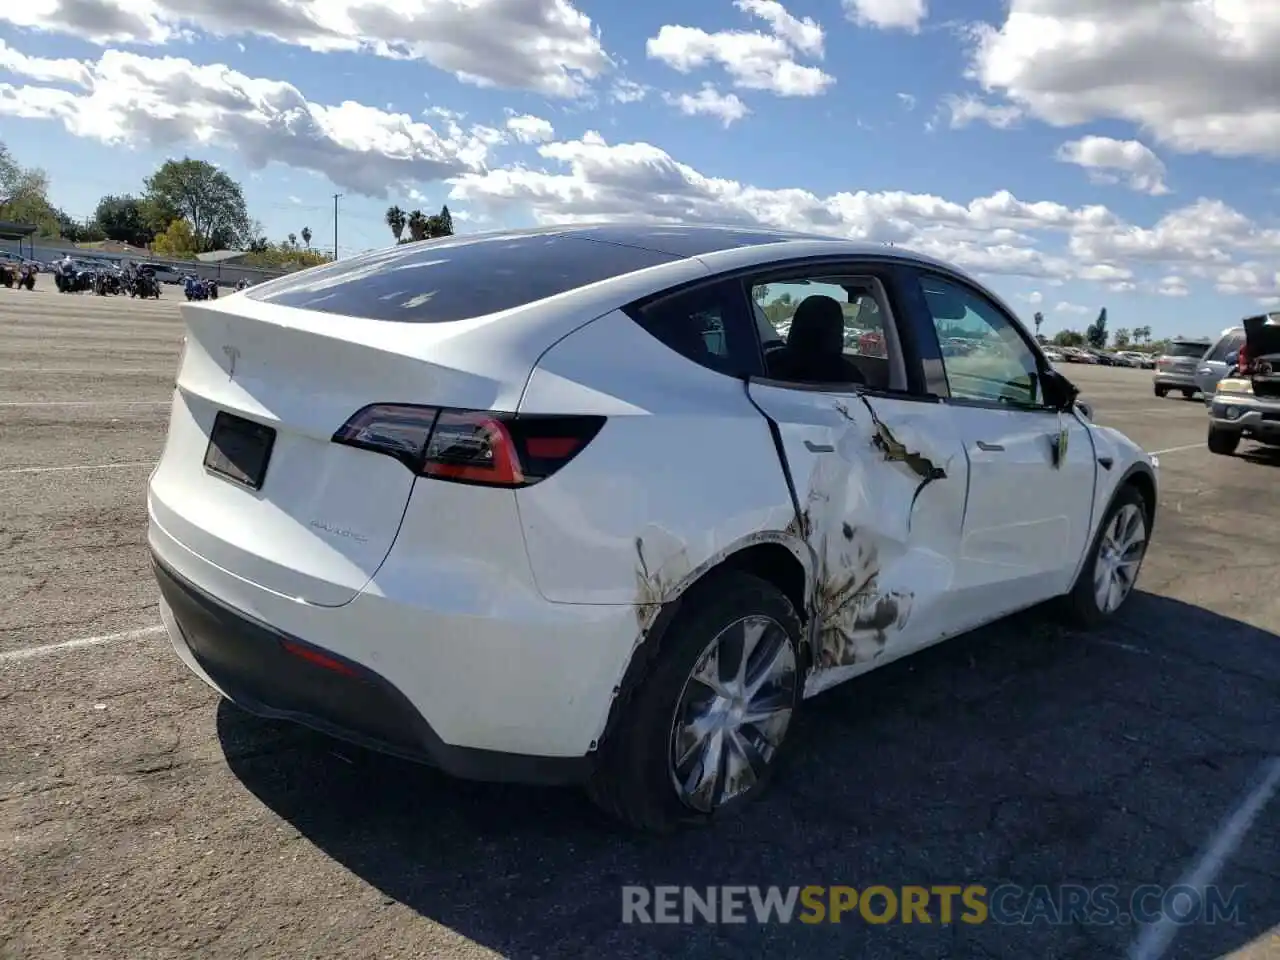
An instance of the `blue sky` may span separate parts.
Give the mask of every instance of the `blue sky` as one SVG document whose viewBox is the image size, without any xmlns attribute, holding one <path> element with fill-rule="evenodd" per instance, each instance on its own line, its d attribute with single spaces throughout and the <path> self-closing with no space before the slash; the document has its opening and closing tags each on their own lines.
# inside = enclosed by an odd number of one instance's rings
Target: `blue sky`
<svg viewBox="0 0 1280 960">
<path fill-rule="evenodd" d="M 343 255 L 390 242 L 382 215 L 390 203 L 431 212 L 448 202 L 460 230 L 636 215 L 750 221 L 890 241 L 946 257 L 979 274 L 1030 318 L 1041 309 L 1047 331 L 1084 325 L 1105 305 L 1113 328 L 1150 325 L 1154 335 L 1211 334 L 1280 297 L 1275 159 L 1280 153 L 1280 119 L 1270 101 L 1280 4 L 1102 3 L 1098 0 L 931 0 L 707 0 L 701 3 L 608 4 L 591 0 L 260 0 L 251 16 L 209 0 L 46 0 L 0 8 L 0 135 L 21 162 L 50 172 L 53 201 L 76 216 L 90 216 L 102 194 L 133 191 L 165 157 L 186 153 L 215 161 L 244 183 L 251 213 L 275 240 L 309 225 L 317 246 L 333 246 L 333 193 L 341 193 L 338 244 Z M 1178 43 L 1177 71 L 1160 51 Z"/>
</svg>

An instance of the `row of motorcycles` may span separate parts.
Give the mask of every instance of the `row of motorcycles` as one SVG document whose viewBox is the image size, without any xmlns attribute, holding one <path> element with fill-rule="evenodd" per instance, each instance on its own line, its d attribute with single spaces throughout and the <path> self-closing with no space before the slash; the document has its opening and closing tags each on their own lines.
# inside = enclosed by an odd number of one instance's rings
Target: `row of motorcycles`
<svg viewBox="0 0 1280 960">
<path fill-rule="evenodd" d="M 0 285 L 9 288 L 24 288 L 28 290 L 34 290 L 36 270 L 29 264 L 24 263 L 19 265 L 15 265 L 7 262 L 0 262 Z"/>
<path fill-rule="evenodd" d="M 153 274 L 145 270 L 132 274 L 110 267 L 82 266 L 71 264 L 59 266 L 54 273 L 54 282 L 58 291 L 64 293 L 91 292 L 100 296 L 127 294 L 134 298 L 160 298 L 160 283 Z"/>
</svg>

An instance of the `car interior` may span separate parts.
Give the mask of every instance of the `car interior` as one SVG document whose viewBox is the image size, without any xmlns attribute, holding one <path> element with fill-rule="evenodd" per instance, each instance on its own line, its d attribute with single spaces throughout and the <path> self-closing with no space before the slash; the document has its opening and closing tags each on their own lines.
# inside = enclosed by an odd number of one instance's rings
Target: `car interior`
<svg viewBox="0 0 1280 960">
<path fill-rule="evenodd" d="M 883 389 L 890 388 L 890 367 L 888 357 L 865 353 L 857 340 L 849 344 L 847 309 L 852 306 L 857 325 L 872 327 L 862 337 L 869 338 L 884 352 L 885 338 L 881 313 L 873 291 L 864 287 L 841 284 L 847 295 L 847 303 L 843 304 L 833 297 L 820 292 L 803 297 L 790 318 L 789 330 L 782 336 L 759 302 L 753 299 L 753 307 L 764 353 L 765 370 L 770 378 L 801 383 L 844 383 Z"/>
</svg>

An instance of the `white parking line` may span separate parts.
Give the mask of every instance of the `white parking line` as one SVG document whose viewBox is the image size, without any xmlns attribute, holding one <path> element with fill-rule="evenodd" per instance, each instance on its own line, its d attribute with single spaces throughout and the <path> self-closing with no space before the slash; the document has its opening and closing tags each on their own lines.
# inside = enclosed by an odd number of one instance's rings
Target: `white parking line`
<svg viewBox="0 0 1280 960">
<path fill-rule="evenodd" d="M 1194 867 L 1179 882 L 1178 886 L 1191 887 L 1203 901 L 1205 888 L 1212 884 L 1241 843 L 1256 819 L 1280 788 L 1280 756 L 1265 762 L 1261 769 L 1260 782 L 1222 824 L 1206 850 Z M 1146 927 L 1129 952 L 1129 960 L 1158 960 L 1165 955 L 1180 929 L 1179 921 L 1166 915 L 1156 923 Z"/>
<path fill-rule="evenodd" d="M 1204 441 L 1155 451 L 1148 451 L 1151 455 L 1156 456 L 1194 449 L 1200 449 L 1205 447 Z"/>
<path fill-rule="evenodd" d="M 85 464 L 54 466 L 7 468 L 0 469 L 0 475 L 40 474 L 45 473 L 77 471 L 117 469 L 145 466 L 153 466 L 157 461 L 132 461 L 95 464 Z"/>
<path fill-rule="evenodd" d="M 49 401 L 0 401 L 0 407 L 85 407 L 108 406 L 166 406 L 172 403 L 172 399 L 156 400 L 126 400 L 104 399 L 103 400 Z"/>
<path fill-rule="evenodd" d="M 150 627 L 116 633 L 75 639 L 56 643 L 5 651 L 0 651 L 0 663 L 13 662 L 37 658 L 65 651 L 73 650 L 119 642 L 143 639 L 163 633 L 165 629 L 162 624 Z"/>
</svg>

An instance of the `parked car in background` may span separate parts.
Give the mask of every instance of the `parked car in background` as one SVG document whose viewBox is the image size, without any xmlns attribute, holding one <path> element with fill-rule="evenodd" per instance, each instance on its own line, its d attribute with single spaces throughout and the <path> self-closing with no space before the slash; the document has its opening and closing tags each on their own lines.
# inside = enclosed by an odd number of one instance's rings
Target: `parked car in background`
<svg viewBox="0 0 1280 960">
<path fill-rule="evenodd" d="M 1065 358 L 1063 354 L 1056 349 L 1048 347 L 1044 349 L 1044 355 L 1046 359 L 1055 364 L 1065 362 Z"/>
<path fill-rule="evenodd" d="M 1179 339 L 1171 340 L 1163 354 L 1157 358 L 1153 380 L 1153 390 L 1156 397 L 1165 397 L 1170 391 L 1179 390 L 1186 399 L 1192 399 L 1201 389 L 1196 380 L 1196 375 L 1201 359 L 1210 350 L 1211 342 L 1207 339 Z"/>
<path fill-rule="evenodd" d="M 603 809 L 636 828 L 661 830 L 734 810 L 767 784 L 809 696 L 1047 599 L 1084 627 L 1108 623 L 1133 594 L 1158 506 L 1157 462 L 1115 428 L 1094 426 L 1012 309 L 976 280 L 944 262 L 891 247 L 817 236 L 688 225 L 606 224 L 453 237 L 379 250 L 267 282 L 231 297 L 182 305 L 185 338 L 163 454 L 147 485 L 148 538 L 162 597 L 159 609 L 177 656 L 202 680 L 242 707 L 478 779 L 584 783 Z M 959 328 L 978 349 L 938 362 L 945 337 Z"/>
<path fill-rule="evenodd" d="M 1155 369 L 1155 359 L 1152 355 L 1137 351 L 1123 351 L 1122 354 L 1129 359 L 1134 367 L 1146 369 Z"/>
<path fill-rule="evenodd" d="M 1210 403 L 1218 383 L 1236 364 L 1240 350 L 1245 346 L 1246 333 L 1243 325 L 1228 328 L 1199 361 L 1194 377 L 1197 387 L 1202 393 L 1206 404 Z"/>
<path fill-rule="evenodd" d="M 1229 330 L 1214 348 L 1236 340 L 1236 329 L 1240 331 L 1241 347 L 1236 348 L 1242 363 L 1230 363 L 1226 373 L 1214 382 L 1214 392 L 1208 402 L 1209 411 L 1208 450 L 1219 455 L 1234 455 L 1241 440 L 1246 438 L 1274 446 L 1280 445 L 1280 320 L 1277 315 L 1259 315 L 1245 320 L 1240 328 Z"/>
</svg>

